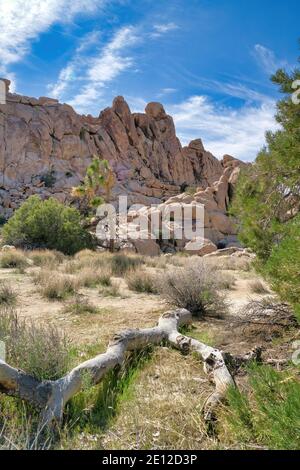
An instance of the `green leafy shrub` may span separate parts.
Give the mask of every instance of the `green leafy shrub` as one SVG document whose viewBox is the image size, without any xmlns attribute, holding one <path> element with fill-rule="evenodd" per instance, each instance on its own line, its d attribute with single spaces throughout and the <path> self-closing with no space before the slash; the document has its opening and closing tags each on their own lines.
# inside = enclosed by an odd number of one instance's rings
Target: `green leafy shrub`
<svg viewBox="0 0 300 470">
<path fill-rule="evenodd" d="M 3 236 L 4 242 L 18 247 L 41 248 L 55 249 L 69 255 L 73 254 L 82 249 L 92 247 L 93 243 L 91 235 L 82 227 L 79 212 L 72 208 L 63 205 L 53 198 L 43 201 L 37 196 L 31 196 L 14 214 L 3 228 Z"/>
<path fill-rule="evenodd" d="M 231 210 L 232 214 L 237 217 L 240 223 L 240 238 L 243 243 L 254 250 L 258 256 L 259 266 L 263 273 L 268 276 L 278 293 L 286 300 L 291 302 L 300 313 L 299 294 L 300 259 L 299 242 L 299 219 L 300 195 L 299 189 L 300 171 L 300 105 L 292 102 L 291 95 L 294 91 L 293 82 L 300 79 L 300 69 L 294 69 L 290 74 L 281 69 L 272 77 L 272 81 L 278 85 L 281 92 L 286 96 L 277 103 L 277 111 L 276 120 L 281 124 L 281 128 L 275 132 L 268 132 L 266 138 L 267 144 L 258 155 L 253 165 L 243 168 L 237 186 Z"/>
<path fill-rule="evenodd" d="M 279 293 L 282 298 L 295 304 L 300 304 L 300 214 L 294 220 L 285 226 L 285 235 L 279 244 L 273 248 L 269 258 L 263 269 L 267 276 L 271 278 L 273 288 Z"/>
</svg>

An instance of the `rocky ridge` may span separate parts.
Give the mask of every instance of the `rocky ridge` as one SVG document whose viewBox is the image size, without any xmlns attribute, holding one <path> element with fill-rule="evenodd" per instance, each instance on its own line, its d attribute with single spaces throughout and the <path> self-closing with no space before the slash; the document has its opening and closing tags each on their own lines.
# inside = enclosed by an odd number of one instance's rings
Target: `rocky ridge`
<svg viewBox="0 0 300 470">
<path fill-rule="evenodd" d="M 206 209 L 206 237 L 215 243 L 233 234 L 234 230 L 226 214 L 228 203 L 237 174 L 242 162 L 226 155 L 221 162 L 204 148 L 202 141 L 198 138 L 184 148 L 177 137 L 172 117 L 167 115 L 161 103 L 150 103 L 146 106 L 145 113 L 132 113 L 123 97 L 115 98 L 112 106 L 103 110 L 98 117 L 77 114 L 71 106 L 46 97 L 35 98 L 9 93 L 9 81 L 7 81 L 7 105 L 0 105 L 0 217 L 8 218 L 21 203 L 32 194 L 38 194 L 43 198 L 53 196 L 62 202 L 70 201 L 70 189 L 81 182 L 94 154 L 108 160 L 116 176 L 116 185 L 113 191 L 112 199 L 117 200 L 118 195 L 128 194 L 128 204 L 142 204 L 146 205 L 168 203 L 175 200 L 185 202 L 204 201 Z M 182 192 L 188 187 L 192 188 L 194 195 Z"/>
</svg>

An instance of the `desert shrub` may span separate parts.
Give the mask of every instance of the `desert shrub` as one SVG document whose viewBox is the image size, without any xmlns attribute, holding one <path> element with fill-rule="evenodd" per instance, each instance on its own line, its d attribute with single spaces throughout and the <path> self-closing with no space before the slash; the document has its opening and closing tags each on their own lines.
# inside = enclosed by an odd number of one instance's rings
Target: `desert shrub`
<svg viewBox="0 0 300 470">
<path fill-rule="evenodd" d="M 28 260 L 26 257 L 24 253 L 18 250 L 11 250 L 7 251 L 1 252 L 0 257 L 0 267 L 3 268 L 9 269 L 14 268 L 23 269 L 28 266 Z"/>
<path fill-rule="evenodd" d="M 135 269 L 139 266 L 144 263 L 144 261 L 142 257 L 138 256 L 130 256 L 123 254 L 116 254 L 111 257 L 111 262 L 112 272 L 114 276 L 120 277 L 124 276 L 127 271 Z"/>
<path fill-rule="evenodd" d="M 33 250 L 29 252 L 28 253 L 28 258 L 32 261 L 35 266 L 45 267 L 46 266 L 55 266 L 63 262 L 65 258 L 65 256 L 61 253 L 55 250 Z"/>
<path fill-rule="evenodd" d="M 70 347 L 70 343 L 68 339 L 54 327 L 49 325 L 42 326 L 32 322 L 26 322 L 17 315 L 16 312 L 10 309 L 0 310 L 0 340 L 5 341 L 7 355 L 6 360 L 10 365 L 20 368 L 40 380 L 55 380 L 62 376 L 68 369 L 71 360 Z"/>
<path fill-rule="evenodd" d="M 256 366 L 251 367 L 249 371 L 250 394 L 241 393 L 238 389 L 231 389 L 228 395 L 228 406 L 225 412 L 225 422 L 223 430 L 226 438 L 235 443 L 265 446 L 269 449 L 300 450 L 299 420 L 300 412 L 300 383 L 292 373 L 278 372 L 268 366 Z"/>
<path fill-rule="evenodd" d="M 129 289 L 136 292 L 154 294 L 158 293 L 158 291 L 155 279 L 153 275 L 140 268 L 133 271 L 129 271 L 126 275 L 125 278 Z"/>
<path fill-rule="evenodd" d="M 218 292 L 218 289 L 221 289 L 221 278 L 214 269 L 204 262 L 204 260 L 189 260 L 184 267 L 176 267 L 171 270 L 166 271 L 158 280 L 157 284 L 159 291 L 164 298 L 171 304 L 181 308 L 185 308 L 195 315 L 201 316 L 208 315 L 222 316 L 226 311 L 226 304 L 223 295 Z"/>
<path fill-rule="evenodd" d="M 9 283 L 4 281 L 0 281 L 0 306 L 10 306 L 15 304 L 16 303 L 17 295 L 16 293 Z"/>
<path fill-rule="evenodd" d="M 46 270 L 42 270 L 37 274 L 35 276 L 35 282 L 40 285 L 40 291 L 42 295 L 50 300 L 63 300 L 70 295 L 74 294 L 77 290 L 79 288 L 80 284 L 77 278 L 71 275 Z"/>
<path fill-rule="evenodd" d="M 261 280 L 258 279 L 251 282 L 250 283 L 250 288 L 251 292 L 258 294 L 268 294 L 269 292 L 269 291 L 265 285 Z"/>
<path fill-rule="evenodd" d="M 91 247 L 93 243 L 91 235 L 82 227 L 79 212 L 71 207 L 67 207 L 53 198 L 43 201 L 37 196 L 31 196 L 28 200 L 24 202 L 20 208 L 16 210 L 14 214 L 3 228 L 3 238 L 5 242 L 20 247 L 56 249 L 66 254 L 73 254 L 82 249 L 87 247 Z"/>
</svg>

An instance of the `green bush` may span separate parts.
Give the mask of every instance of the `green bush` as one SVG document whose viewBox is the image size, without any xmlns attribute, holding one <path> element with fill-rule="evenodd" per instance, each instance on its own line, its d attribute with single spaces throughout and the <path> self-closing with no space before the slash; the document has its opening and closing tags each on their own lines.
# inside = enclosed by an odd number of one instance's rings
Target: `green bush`
<svg viewBox="0 0 300 470">
<path fill-rule="evenodd" d="M 268 260 L 264 268 L 266 275 L 271 278 L 273 288 L 278 292 L 283 299 L 291 302 L 294 304 L 300 304 L 300 214 L 294 220 L 285 226 L 285 235 L 279 244 L 274 247 Z"/>
<path fill-rule="evenodd" d="M 75 253 L 85 248 L 91 248 L 93 243 L 91 235 L 82 227 L 79 212 L 73 208 L 65 206 L 53 198 L 43 201 L 37 196 L 31 196 L 14 214 L 10 220 L 4 225 L 2 234 L 5 243 L 12 244 L 19 247 L 34 248 L 41 248 L 54 249 L 70 255 Z"/>
<path fill-rule="evenodd" d="M 231 210 L 232 214 L 239 220 L 240 226 L 239 237 L 244 244 L 254 250 L 258 257 L 258 263 L 264 274 L 269 278 L 277 292 L 286 300 L 293 303 L 296 311 L 300 313 L 299 294 L 300 260 L 299 235 L 300 224 L 299 219 L 300 195 L 299 189 L 300 167 L 300 105 L 292 102 L 291 97 L 294 81 L 300 79 L 300 68 L 288 73 L 283 70 L 278 70 L 272 78 L 273 82 L 279 85 L 280 91 L 286 96 L 277 103 L 276 120 L 281 124 L 281 128 L 275 132 L 268 132 L 266 136 L 267 144 L 258 155 L 253 165 L 243 168 L 236 188 Z"/>
</svg>

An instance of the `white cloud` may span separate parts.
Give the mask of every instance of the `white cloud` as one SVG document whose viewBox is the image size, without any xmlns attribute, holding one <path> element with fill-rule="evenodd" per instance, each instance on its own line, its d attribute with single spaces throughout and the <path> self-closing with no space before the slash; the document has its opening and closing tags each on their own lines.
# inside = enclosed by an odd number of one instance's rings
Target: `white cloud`
<svg viewBox="0 0 300 470">
<path fill-rule="evenodd" d="M 107 83 L 115 79 L 122 72 L 131 67 L 134 63 L 133 58 L 127 53 L 127 49 L 139 42 L 139 37 L 137 33 L 137 29 L 131 26 L 127 26 L 118 30 L 109 42 L 95 55 L 83 54 L 91 44 L 91 37 L 94 41 L 97 37 L 96 33 L 91 33 L 82 40 L 71 62 L 61 71 L 57 82 L 48 88 L 51 95 L 57 98 L 62 98 L 66 93 L 73 98 L 68 102 L 80 112 L 89 112 L 91 109 L 91 104 L 103 94 L 103 90 Z"/>
<path fill-rule="evenodd" d="M 156 24 L 153 26 L 153 30 L 150 34 L 151 37 L 153 38 L 157 38 L 171 31 L 175 30 L 179 28 L 179 26 L 173 22 L 171 22 L 167 23 Z"/>
<path fill-rule="evenodd" d="M 253 54 L 256 60 L 266 73 L 270 75 L 276 72 L 277 69 L 286 67 L 288 66 L 287 62 L 278 60 L 274 52 L 266 47 L 257 43 L 254 47 Z"/>
<path fill-rule="evenodd" d="M 265 132 L 268 130 L 274 130 L 279 127 L 274 118 L 275 110 L 275 102 L 270 99 L 266 99 L 259 104 L 245 105 L 238 109 L 216 105 L 205 96 L 193 96 L 184 102 L 172 105 L 167 108 L 168 113 L 172 115 L 174 119 L 178 135 L 184 145 L 188 144 L 191 140 L 201 137 L 206 148 L 219 158 L 226 154 L 230 154 L 246 161 L 252 161 L 265 143 Z"/>
<path fill-rule="evenodd" d="M 1 73 L 5 73 L 8 66 L 21 60 L 30 50 L 30 46 L 32 41 L 37 39 L 41 33 L 45 32 L 55 23 L 63 23 L 71 21 L 78 13 L 87 14 L 95 11 L 104 4 L 105 0 L 66 0 L 0 0 L 0 69 Z"/>
</svg>

